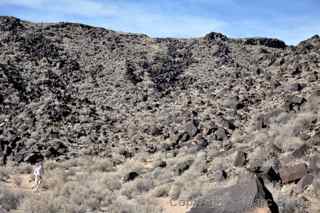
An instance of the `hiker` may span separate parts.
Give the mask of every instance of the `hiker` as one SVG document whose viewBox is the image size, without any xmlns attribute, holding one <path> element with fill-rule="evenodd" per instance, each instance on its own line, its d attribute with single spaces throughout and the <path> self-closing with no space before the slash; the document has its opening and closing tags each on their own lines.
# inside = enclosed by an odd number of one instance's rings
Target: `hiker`
<svg viewBox="0 0 320 213">
<path fill-rule="evenodd" d="M 32 188 L 34 192 L 38 192 L 39 190 L 40 185 L 42 181 L 42 177 L 44 174 L 43 161 L 41 161 L 37 163 L 36 164 L 34 168 L 33 173 L 35 179 L 34 184 Z"/>
</svg>

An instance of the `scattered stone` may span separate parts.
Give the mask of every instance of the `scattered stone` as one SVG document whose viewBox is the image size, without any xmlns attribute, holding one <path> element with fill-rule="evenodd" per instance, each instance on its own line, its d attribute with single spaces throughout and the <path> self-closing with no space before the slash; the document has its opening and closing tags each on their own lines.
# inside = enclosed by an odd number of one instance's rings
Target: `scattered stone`
<svg viewBox="0 0 320 213">
<path fill-rule="evenodd" d="M 318 155 L 315 155 L 311 157 L 309 164 L 309 171 L 312 173 L 318 174 L 320 171 L 320 159 Z"/>
<path fill-rule="evenodd" d="M 296 158 L 300 158 L 304 156 L 307 151 L 308 147 L 307 144 L 302 144 L 302 145 L 297 148 L 297 149 L 292 152 L 292 156 L 294 156 Z"/>
<path fill-rule="evenodd" d="M 295 83 L 293 84 L 291 84 L 289 88 L 289 90 L 293 92 L 300 91 L 304 89 L 306 85 L 305 84 Z"/>
<path fill-rule="evenodd" d="M 191 159 L 189 160 L 185 160 L 187 161 L 180 162 L 175 166 L 174 171 L 177 174 L 175 175 L 179 175 L 179 176 L 187 170 L 188 170 L 193 162 L 193 160 Z"/>
<path fill-rule="evenodd" d="M 299 111 L 301 107 L 306 101 L 306 99 L 305 98 L 294 95 L 292 95 L 288 97 L 285 104 L 285 107 L 287 111 Z"/>
<path fill-rule="evenodd" d="M 302 179 L 300 179 L 296 186 L 296 192 L 298 193 L 302 193 L 307 187 L 313 183 L 314 177 L 314 176 L 310 174 L 306 174 Z"/>
<path fill-rule="evenodd" d="M 227 133 L 225 129 L 220 127 L 219 127 L 215 133 L 215 136 L 216 140 L 222 141 L 226 139 L 227 137 Z"/>
<path fill-rule="evenodd" d="M 282 183 L 287 183 L 299 180 L 307 173 L 307 165 L 303 163 L 298 163 L 300 164 L 291 165 L 287 165 L 280 168 L 279 172 L 281 179 Z"/>
<path fill-rule="evenodd" d="M 260 170 L 262 171 L 256 172 L 258 177 L 262 178 L 265 182 L 276 182 L 280 181 L 280 177 L 278 173 L 276 172 L 272 166 L 267 166 L 269 167 L 265 167 Z"/>
<path fill-rule="evenodd" d="M 220 182 L 226 179 L 227 178 L 227 174 L 224 170 L 220 169 L 219 169 L 215 171 L 214 171 L 212 175 L 210 175 L 214 181 L 219 182 Z"/>
<path fill-rule="evenodd" d="M 159 160 L 155 162 L 154 167 L 156 167 L 165 168 L 167 165 L 166 161 L 160 160 Z"/>
<path fill-rule="evenodd" d="M 9 213 L 6 209 L 2 208 L 0 204 L 0 213 Z"/>
<path fill-rule="evenodd" d="M 198 129 L 194 121 L 191 121 L 187 123 L 184 128 L 186 133 L 190 136 L 188 137 L 193 137 L 198 133 Z"/>
<path fill-rule="evenodd" d="M 233 164 L 236 167 L 241 167 L 245 165 L 247 161 L 247 153 L 246 153 L 242 151 L 237 151 L 235 155 L 235 156 Z"/>
</svg>

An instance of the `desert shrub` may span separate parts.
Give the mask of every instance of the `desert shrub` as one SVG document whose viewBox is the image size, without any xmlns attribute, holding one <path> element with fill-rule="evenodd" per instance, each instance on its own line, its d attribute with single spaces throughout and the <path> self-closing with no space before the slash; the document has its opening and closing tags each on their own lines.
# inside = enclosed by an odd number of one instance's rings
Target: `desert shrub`
<svg viewBox="0 0 320 213">
<path fill-rule="evenodd" d="M 313 122 L 317 121 L 316 120 L 316 114 L 315 114 L 308 112 L 306 113 L 302 113 L 298 114 L 298 116 L 293 120 L 291 130 L 292 128 L 292 136 L 299 136 L 302 131 L 305 130 L 309 130 L 312 126 Z"/>
<path fill-rule="evenodd" d="M 312 184 L 312 188 L 314 193 L 317 198 L 320 198 L 320 178 L 316 178 L 313 182 Z"/>
<path fill-rule="evenodd" d="M 16 208 L 19 206 L 20 202 L 23 198 L 23 195 L 20 193 L 18 193 L 12 192 L 5 188 L 4 186 L 0 185 L 0 203 L 2 206 L 4 208 L 8 210 L 18 209 Z"/>
<path fill-rule="evenodd" d="M 179 198 L 183 185 L 182 183 L 177 182 L 175 183 L 171 186 L 171 187 L 169 191 L 169 196 L 170 198 L 175 200 Z"/>
<path fill-rule="evenodd" d="M 59 163 L 53 160 L 49 160 L 45 162 L 45 166 L 44 164 L 46 170 L 52 170 L 60 168 L 65 168 L 62 166 L 66 164 L 67 163 L 60 164 L 62 163 Z M 68 162 L 67 160 L 66 162 Z"/>
<path fill-rule="evenodd" d="M 138 178 L 134 180 L 126 183 L 124 184 L 123 185 L 121 189 L 121 194 L 124 195 L 130 199 L 131 199 L 136 196 L 141 194 L 147 192 L 154 187 L 154 183 L 153 180 L 144 178 Z"/>
<path fill-rule="evenodd" d="M 16 170 L 17 170 L 16 172 L 20 174 L 28 174 L 32 173 L 33 169 L 33 167 L 29 164 L 28 164 L 23 163 L 19 165 Z"/>
<path fill-rule="evenodd" d="M 287 198 L 281 197 L 277 204 L 279 207 L 280 212 L 285 213 L 296 213 L 305 212 L 305 204 L 303 200 L 298 198 Z"/>
<path fill-rule="evenodd" d="M 107 172 L 114 171 L 115 167 L 114 169 L 113 163 L 111 159 L 96 159 L 92 161 L 93 163 L 89 166 L 88 171 L 91 172 L 99 171 L 102 172 Z"/>
<path fill-rule="evenodd" d="M 100 181 L 101 181 L 101 185 L 112 191 L 119 190 L 121 187 L 122 186 L 120 177 L 117 174 L 113 173 L 109 173 L 105 174 L 101 174 Z"/>
<path fill-rule="evenodd" d="M 162 213 L 163 211 L 152 202 L 153 201 L 147 200 L 142 203 L 140 203 L 135 200 L 128 200 L 126 197 L 120 196 L 119 195 L 113 204 L 108 207 L 107 212 L 118 213 Z"/>
<path fill-rule="evenodd" d="M 64 211 L 60 208 L 65 204 L 62 202 L 57 202 L 55 198 L 46 194 L 46 196 L 29 196 L 24 199 L 20 207 L 20 208 L 25 210 L 23 211 L 26 213 L 61 213 L 66 213 L 66 211 Z"/>
<path fill-rule="evenodd" d="M 179 197 L 179 199 L 186 200 L 193 200 L 197 198 L 202 195 L 202 191 L 203 191 L 206 186 L 207 188 L 207 183 L 202 181 L 199 179 L 192 181 L 188 181 L 188 183 L 184 185 L 181 189 Z"/>
<path fill-rule="evenodd" d="M 76 159 L 71 159 L 63 162 L 63 163 L 52 162 L 53 166 L 61 167 L 66 168 L 70 168 L 79 166 L 83 166 L 85 161 L 86 162 L 88 161 L 84 160 L 86 158 L 80 158 L 82 159 L 74 158 Z M 49 165 L 48 166 L 49 168 Z"/>
<path fill-rule="evenodd" d="M 11 173 L 10 169 L 6 167 L 0 167 L 0 180 L 5 180 L 9 178 Z"/>
<path fill-rule="evenodd" d="M 59 190 L 60 190 L 67 181 L 68 183 L 68 173 L 63 170 L 64 169 L 58 168 L 56 168 L 52 170 L 46 170 L 45 173 L 45 177 L 43 181 L 43 187 L 48 189 L 49 190 L 54 190 L 52 189 Z"/>
<path fill-rule="evenodd" d="M 190 159 L 194 159 L 192 164 L 189 169 L 190 170 L 187 170 L 183 176 L 187 176 L 191 178 L 195 177 L 199 177 L 207 167 L 206 160 L 207 156 L 205 152 L 200 152 L 195 156 L 190 156 Z"/>
<path fill-rule="evenodd" d="M 13 177 L 14 184 L 19 187 L 21 186 L 22 182 L 22 178 L 18 176 L 14 176 L 16 177 Z"/>
<path fill-rule="evenodd" d="M 163 197 L 168 196 L 170 188 L 170 184 L 163 184 L 165 185 L 158 186 L 152 191 L 152 195 L 155 197 Z"/>
</svg>

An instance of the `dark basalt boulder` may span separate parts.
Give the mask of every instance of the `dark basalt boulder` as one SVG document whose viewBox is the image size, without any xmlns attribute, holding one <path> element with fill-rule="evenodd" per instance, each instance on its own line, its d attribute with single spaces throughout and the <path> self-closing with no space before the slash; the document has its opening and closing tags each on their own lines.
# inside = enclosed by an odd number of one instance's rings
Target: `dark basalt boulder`
<svg viewBox="0 0 320 213">
<path fill-rule="evenodd" d="M 287 45 L 282 41 L 278 39 L 268 38 L 247 38 L 243 40 L 244 42 L 244 44 L 251 45 L 260 45 L 269 47 L 274 48 L 278 48 L 283 49 L 287 47 Z"/>
<path fill-rule="evenodd" d="M 18 28 L 22 29 L 23 27 L 23 26 L 20 19 L 14 17 L 6 16 L 0 16 L 0 31 L 13 31 L 18 29 Z"/>
<path fill-rule="evenodd" d="M 211 41 L 224 41 L 228 40 L 228 37 L 222 34 L 223 33 L 212 32 L 207 34 L 204 37 L 205 40 L 210 42 Z"/>
<path fill-rule="evenodd" d="M 256 208 L 268 208 L 273 213 L 278 213 L 279 211 L 277 206 L 273 199 L 271 194 L 264 185 L 263 181 L 255 177 L 246 177 L 241 183 L 237 184 L 224 188 L 217 189 L 204 195 L 195 201 L 191 210 L 187 213 L 245 213 Z"/>
</svg>

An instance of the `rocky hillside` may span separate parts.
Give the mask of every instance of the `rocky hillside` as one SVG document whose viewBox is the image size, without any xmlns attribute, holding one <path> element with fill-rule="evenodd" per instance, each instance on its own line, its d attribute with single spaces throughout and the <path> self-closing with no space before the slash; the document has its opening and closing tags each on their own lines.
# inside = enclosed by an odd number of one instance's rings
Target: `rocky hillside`
<svg viewBox="0 0 320 213">
<path fill-rule="evenodd" d="M 242 167 L 253 173 L 265 174 L 263 168 L 268 165 L 268 179 L 284 184 L 301 179 L 300 192 L 309 184 L 310 178 L 300 179 L 306 174 L 319 172 L 320 119 L 319 114 L 320 92 L 319 82 L 320 62 L 320 39 L 317 35 L 294 46 L 287 46 L 282 40 L 266 38 L 250 38 L 236 39 L 212 32 L 201 38 L 185 39 L 163 38 L 151 38 L 145 35 L 124 33 L 74 23 L 36 24 L 10 17 L 0 17 L 0 149 L 3 160 L 33 163 L 40 158 L 63 160 L 91 154 L 118 160 L 114 164 L 120 163 L 140 153 L 152 154 L 160 152 L 174 156 L 180 153 L 205 153 L 206 168 L 201 172 L 219 179 L 236 176 L 238 172 L 233 167 Z M 186 161 L 176 169 L 178 177 L 191 165 L 192 161 Z M 292 161 L 300 164 L 289 165 Z M 260 189 L 260 183 L 255 188 Z"/>
<path fill-rule="evenodd" d="M 88 154 L 110 155 L 117 152 L 129 157 L 140 151 L 155 152 L 159 150 L 178 149 L 193 141 L 197 141 L 205 146 L 213 144 L 221 144 L 232 148 L 231 135 L 235 132 L 240 135 L 246 135 L 253 129 L 248 127 L 253 124 L 256 129 L 269 128 L 269 119 L 282 112 L 298 112 L 309 96 L 317 91 L 320 62 L 320 38 L 315 36 L 295 46 L 288 46 L 280 40 L 265 38 L 231 39 L 219 33 L 210 33 L 202 38 L 189 39 L 153 38 L 144 35 L 120 33 L 109 30 L 71 23 L 37 24 L 23 21 L 13 17 L 0 17 L 0 111 L 0 129 L 2 149 L 6 143 L 8 157 L 16 162 L 32 161 L 40 156 L 48 158 L 67 158 L 79 155 L 79 148 Z"/>
</svg>

